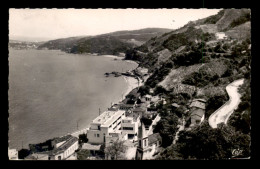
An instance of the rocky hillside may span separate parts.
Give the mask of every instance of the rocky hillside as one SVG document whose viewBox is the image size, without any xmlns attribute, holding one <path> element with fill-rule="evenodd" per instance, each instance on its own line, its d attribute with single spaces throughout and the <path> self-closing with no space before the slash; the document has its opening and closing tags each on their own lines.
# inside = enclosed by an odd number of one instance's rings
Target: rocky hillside
<svg viewBox="0 0 260 169">
<path fill-rule="evenodd" d="M 242 68 L 251 53 L 249 48 L 251 36 L 250 31 L 251 31 L 250 10 L 248 9 L 226 9 L 220 11 L 218 14 L 202 19 L 188 23 L 181 28 L 164 34 L 156 38 L 151 39 L 142 45 L 126 52 L 126 59 L 136 60 L 140 62 L 140 66 L 148 68 L 151 75 L 147 82 L 153 89 L 157 85 L 162 85 L 166 90 L 171 90 L 175 83 L 180 83 L 193 86 L 200 88 L 206 87 L 210 85 L 227 84 L 227 78 L 236 75 L 243 76 L 242 70 L 244 69 L 248 72 L 250 68 Z"/>
<path fill-rule="evenodd" d="M 156 38 L 152 38 L 144 44 L 132 50 L 127 51 L 126 58 L 127 59 L 137 60 L 142 62 L 143 66 L 154 68 L 159 68 L 161 64 L 157 64 L 160 62 L 160 58 L 165 57 L 169 59 L 170 53 L 183 53 L 191 51 L 191 47 L 197 45 L 201 42 L 205 42 L 214 46 L 216 43 L 221 41 L 223 37 L 230 40 L 235 39 L 240 40 L 244 40 L 251 37 L 251 23 L 250 18 L 251 14 L 249 9 L 227 9 L 225 10 L 221 10 L 218 14 L 202 19 L 196 21 L 192 21 L 188 23 L 179 29 L 168 32 Z M 168 53 L 163 57 L 160 52 Z"/>
<path fill-rule="evenodd" d="M 232 157 L 232 150 L 239 148 L 243 150 L 241 157 L 246 157 L 250 156 L 250 140 L 251 98 L 250 88 L 251 70 L 251 14 L 249 9 L 226 9 L 220 11 L 218 14 L 202 19 L 188 23 L 181 28 L 151 39 L 142 45 L 126 51 L 126 59 L 130 59 L 138 61 L 140 67 L 148 68 L 149 77 L 140 89 L 140 93 L 146 94 L 159 95 L 166 100 L 157 107 L 157 111 L 160 115 L 161 119 L 155 127 L 154 132 L 160 133 L 162 140 L 162 149 L 156 159 L 227 159 Z M 242 78 L 246 79 L 246 83 L 241 87 L 242 101 L 235 113 L 231 116 L 229 125 L 222 128 L 213 129 L 208 125 L 207 118 L 229 99 L 225 87 L 233 81 Z M 206 100 L 205 111 L 205 118 L 204 122 L 196 127 L 185 129 L 179 133 L 179 138 L 174 145 L 173 140 L 179 127 L 178 122 L 184 119 L 186 128 L 190 125 L 190 113 L 185 111 L 192 100 L 197 98 Z M 172 103 L 178 103 L 178 109 L 173 108 Z"/>
<path fill-rule="evenodd" d="M 137 46 L 141 45 L 150 39 L 150 38 L 159 36 L 167 32 L 171 31 L 170 29 L 156 28 L 146 28 L 148 29 L 143 29 L 131 31 L 121 31 L 109 33 L 95 36 L 81 37 L 75 37 L 60 39 L 49 41 L 43 45 L 39 46 L 39 49 L 47 48 L 48 49 L 60 49 L 60 50 L 72 53 L 89 53 L 108 54 L 117 55 L 120 53 L 124 53 L 125 51 Z"/>
</svg>

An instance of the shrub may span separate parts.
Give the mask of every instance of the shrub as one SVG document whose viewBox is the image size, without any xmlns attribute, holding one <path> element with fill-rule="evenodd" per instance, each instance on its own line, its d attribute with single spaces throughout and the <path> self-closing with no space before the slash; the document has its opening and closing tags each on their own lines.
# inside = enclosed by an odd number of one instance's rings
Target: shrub
<svg viewBox="0 0 260 169">
<path fill-rule="evenodd" d="M 158 87 L 157 85 L 154 91 L 155 96 L 156 95 L 160 94 L 167 93 L 167 90 L 161 86 L 159 85 Z"/>
<path fill-rule="evenodd" d="M 251 20 L 251 15 L 248 11 L 247 13 L 243 13 L 240 17 L 234 20 L 230 23 L 229 28 L 233 28 L 246 22 Z"/>
<path fill-rule="evenodd" d="M 79 141 L 78 139 L 79 144 L 86 143 L 88 142 L 87 136 L 88 135 L 84 133 L 79 135 Z"/>
<path fill-rule="evenodd" d="M 151 119 L 144 115 L 144 116 L 141 117 L 141 122 L 146 126 L 150 126 L 152 123 L 152 119 Z"/>
<path fill-rule="evenodd" d="M 216 95 L 209 98 L 206 104 L 206 109 L 205 118 L 208 118 L 211 114 L 212 113 L 220 107 L 225 103 L 229 100 L 228 99 L 227 94 L 223 95 Z"/>
<path fill-rule="evenodd" d="M 140 95 L 143 96 L 147 94 L 149 94 L 149 91 L 150 89 L 148 85 L 144 85 L 140 87 L 138 91 L 138 93 L 142 94 Z"/>
<path fill-rule="evenodd" d="M 204 22 L 204 24 L 216 24 L 216 23 L 224 14 L 224 10 L 222 10 L 218 12 L 218 14 L 208 17 Z"/>
</svg>

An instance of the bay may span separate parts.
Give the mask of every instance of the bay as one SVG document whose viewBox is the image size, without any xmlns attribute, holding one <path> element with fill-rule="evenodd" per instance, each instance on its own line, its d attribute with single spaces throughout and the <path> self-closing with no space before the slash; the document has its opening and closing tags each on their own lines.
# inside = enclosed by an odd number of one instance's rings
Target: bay
<svg viewBox="0 0 260 169">
<path fill-rule="evenodd" d="M 19 50 L 9 49 L 9 88 L 8 92 L 9 106 L 9 148 L 28 148 L 28 144 L 39 143 L 51 138 L 64 135 L 67 133 L 88 127 L 89 123 L 99 114 L 99 107 L 102 113 L 114 102 L 115 103 L 122 99 L 122 94 L 127 91 L 128 86 L 123 77 L 105 77 L 103 73 L 115 71 L 126 71 L 137 67 L 137 63 L 128 62 L 107 57 L 100 56 L 68 54 L 57 50 Z"/>
</svg>

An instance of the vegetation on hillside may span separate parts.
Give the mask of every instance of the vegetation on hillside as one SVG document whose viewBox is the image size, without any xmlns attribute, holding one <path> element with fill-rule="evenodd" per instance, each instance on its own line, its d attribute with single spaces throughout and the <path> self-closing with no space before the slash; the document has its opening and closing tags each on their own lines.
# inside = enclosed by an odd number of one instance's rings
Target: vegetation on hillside
<svg viewBox="0 0 260 169">
<path fill-rule="evenodd" d="M 237 131 L 250 135 L 251 127 L 251 84 L 250 80 L 246 80 L 243 85 L 239 88 L 239 92 L 241 95 L 241 102 L 238 107 L 231 116 L 229 121 L 229 125 L 233 126 Z"/>
<path fill-rule="evenodd" d="M 177 128 L 178 122 L 178 116 L 173 112 L 169 111 L 168 106 L 163 106 L 162 104 L 158 106 L 158 112 L 161 117 L 161 119 L 156 125 L 154 129 L 154 133 L 160 133 L 160 134 L 162 138 L 162 146 L 165 147 L 166 147 L 172 144 L 174 138 L 177 130 L 179 129 Z"/>
<path fill-rule="evenodd" d="M 157 106 L 157 110 L 161 117 L 161 119 L 154 128 L 154 132 L 158 132 L 162 136 L 163 150 L 158 157 L 158 159 L 228 159 L 233 156 L 240 157 L 246 157 L 250 156 L 250 135 L 251 95 L 250 89 L 251 67 L 251 39 L 239 40 L 234 40 L 226 39 L 215 42 L 210 40 L 215 40 L 212 34 L 204 34 L 204 39 L 198 35 L 202 35 L 202 30 L 193 28 L 194 24 L 180 33 L 174 34 L 174 31 L 167 34 L 168 38 L 161 43 L 156 39 L 151 40 L 139 48 L 135 48 L 134 55 L 128 54 L 128 58 L 134 58 L 139 61 L 142 66 L 146 66 L 152 74 L 147 80 L 140 91 L 143 94 L 148 93 L 150 88 L 154 89 L 154 95 L 159 95 L 165 98 L 166 104 L 161 103 Z M 246 84 L 241 87 L 240 91 L 242 95 L 241 102 L 238 108 L 232 115 L 228 124 L 216 129 L 211 128 L 208 124 L 207 120 L 209 116 L 229 99 L 224 87 L 234 81 L 242 78 L 247 79 Z M 179 139 L 174 146 L 172 142 L 178 128 L 178 121 L 187 115 L 185 111 L 190 100 L 199 97 L 206 98 L 205 120 L 200 126 L 192 128 L 190 131 L 184 131 L 180 132 Z M 196 87 L 196 92 L 193 94 L 189 94 L 182 90 L 179 94 L 171 88 L 165 88 L 159 85 L 170 73 L 176 78 L 169 78 L 162 84 L 166 87 L 168 83 L 178 84 L 184 90 L 184 85 Z M 224 9 L 216 15 L 205 19 L 203 24 L 216 24 L 224 15 Z M 172 51 L 172 56 L 158 65 L 159 52 L 165 49 Z M 229 17 L 230 25 L 238 25 L 248 21 L 248 15 L 244 15 L 233 21 Z M 193 71 L 186 72 L 183 76 L 178 73 L 178 70 L 188 70 L 183 68 L 194 66 Z M 174 109 L 170 106 L 173 102 L 179 104 L 181 108 Z M 237 150 L 242 151 L 239 155 L 232 153 Z M 183 50 L 176 50 L 184 46 Z M 183 77 L 175 77 L 175 75 Z"/>
<path fill-rule="evenodd" d="M 216 24 L 219 19 L 221 19 L 221 16 L 222 18 L 225 12 L 226 11 L 222 10 L 218 12 L 218 14 L 208 17 L 204 22 L 204 24 Z"/>
<path fill-rule="evenodd" d="M 125 51 L 133 47 L 134 46 L 128 43 L 125 43 L 118 39 L 117 38 L 104 36 L 105 37 L 92 38 L 84 41 L 77 45 L 73 46 L 71 50 L 69 51 L 72 53 L 96 53 L 100 54 L 117 55 L 120 53 Z"/>
<path fill-rule="evenodd" d="M 218 128 L 214 129 L 209 126 L 207 122 L 203 122 L 200 126 L 196 127 L 189 131 L 181 131 L 179 134 L 179 138 L 176 144 L 170 146 L 163 151 L 161 153 L 156 159 L 166 159 L 170 160 L 181 159 L 209 159 L 213 160 L 226 159 L 232 158 L 234 150 L 242 150 L 242 152 L 238 157 L 248 157 L 250 154 L 250 137 L 240 132 L 237 132 L 228 126 L 223 126 L 222 128 Z"/>
<path fill-rule="evenodd" d="M 210 97 L 207 101 L 206 105 L 205 118 L 208 119 L 211 114 L 216 110 L 222 106 L 222 105 L 228 101 L 228 96 L 227 94 L 223 94 L 219 93 L 215 95 Z"/>
<path fill-rule="evenodd" d="M 251 21 L 251 16 L 250 12 L 245 12 L 247 13 L 244 13 L 238 18 L 234 20 L 230 23 L 229 28 L 233 28 L 246 22 Z"/>
<path fill-rule="evenodd" d="M 163 42 L 162 46 L 170 50 L 171 51 L 173 51 L 179 48 L 181 46 L 186 45 L 190 46 L 189 45 L 196 40 L 199 41 L 203 39 L 203 41 L 208 41 L 214 39 L 216 39 L 215 38 L 214 34 L 206 33 L 204 33 L 201 29 L 197 29 L 192 27 L 189 27 L 186 31 L 182 33 L 176 34 L 171 35 L 168 39 Z"/>
<path fill-rule="evenodd" d="M 120 53 L 124 53 L 128 50 L 141 44 L 153 37 L 162 35 L 167 32 L 171 31 L 171 29 L 155 28 L 147 28 L 145 29 L 136 30 L 130 31 L 120 31 L 99 35 L 95 36 L 83 37 L 75 37 L 59 39 L 49 41 L 39 46 L 38 49 L 44 49 L 44 48 L 60 50 L 71 53 L 95 53 L 102 54 L 117 55 Z"/>
</svg>

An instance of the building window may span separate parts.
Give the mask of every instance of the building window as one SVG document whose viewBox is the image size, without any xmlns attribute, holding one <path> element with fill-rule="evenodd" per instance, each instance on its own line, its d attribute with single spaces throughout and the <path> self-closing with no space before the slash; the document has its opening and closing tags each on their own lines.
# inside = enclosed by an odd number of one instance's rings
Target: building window
<svg viewBox="0 0 260 169">
<path fill-rule="evenodd" d="M 144 146 L 146 146 L 146 139 L 144 142 Z"/>
<path fill-rule="evenodd" d="M 99 134 L 97 134 L 97 137 L 99 137 Z"/>
<path fill-rule="evenodd" d="M 133 130 L 133 127 L 123 127 L 123 130 Z"/>
</svg>

